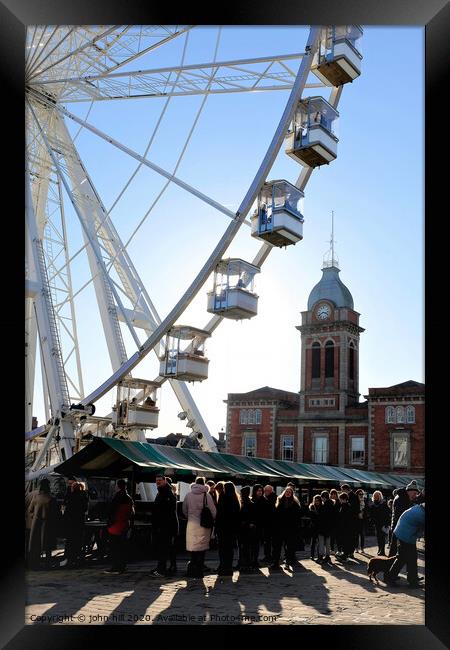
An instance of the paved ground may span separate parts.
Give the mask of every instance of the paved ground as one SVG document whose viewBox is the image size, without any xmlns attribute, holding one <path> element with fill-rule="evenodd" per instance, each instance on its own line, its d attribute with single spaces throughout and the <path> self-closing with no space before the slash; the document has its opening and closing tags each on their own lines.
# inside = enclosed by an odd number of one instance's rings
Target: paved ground
<svg viewBox="0 0 450 650">
<path fill-rule="evenodd" d="M 325 569 L 310 559 L 308 551 L 296 553 L 300 563 L 293 573 L 283 570 L 279 573 L 272 573 L 264 566 L 257 575 L 241 575 L 237 571 L 232 578 L 220 578 L 213 573 L 200 580 L 188 579 L 182 576 L 187 562 L 179 561 L 179 575 L 175 578 L 154 579 L 149 577 L 149 571 L 155 567 L 155 562 L 137 562 L 129 564 L 127 572 L 118 576 L 108 576 L 101 572 L 106 567 L 30 572 L 27 577 L 28 585 L 26 616 L 26 623 L 31 625 L 50 624 L 89 624 L 93 625 L 116 624 L 268 624 L 361 624 L 424 625 L 424 589 L 409 589 L 403 573 L 398 587 L 387 587 L 382 581 L 379 586 L 370 584 L 366 571 L 367 562 L 377 551 L 372 544 L 365 555 L 356 554 L 357 561 L 343 565 L 333 559 L 334 566 Z M 207 555 L 207 565 L 217 567 L 217 554 L 210 551 Z M 423 547 L 419 552 L 419 575 L 424 575 Z"/>
</svg>

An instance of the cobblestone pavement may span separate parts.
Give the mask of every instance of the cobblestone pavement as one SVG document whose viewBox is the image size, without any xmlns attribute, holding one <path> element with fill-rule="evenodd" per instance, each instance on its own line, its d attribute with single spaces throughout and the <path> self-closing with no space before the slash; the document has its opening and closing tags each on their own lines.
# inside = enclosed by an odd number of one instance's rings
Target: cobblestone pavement
<svg viewBox="0 0 450 650">
<path fill-rule="evenodd" d="M 299 624 L 424 625 L 424 588 L 410 589 L 403 573 L 397 587 L 386 587 L 379 574 L 380 585 L 371 584 L 367 576 L 367 562 L 378 550 L 373 545 L 374 539 L 370 539 L 371 544 L 364 555 L 355 553 L 357 560 L 342 564 L 332 557 L 333 567 L 325 568 L 310 560 L 308 551 L 296 553 L 300 562 L 293 573 L 287 570 L 273 573 L 265 566 L 255 575 L 241 575 L 236 571 L 232 577 L 219 578 L 215 572 L 205 576 L 203 581 L 183 578 L 187 558 L 179 561 L 179 573 L 176 577 L 160 579 L 149 577 L 149 572 L 156 566 L 154 561 L 129 563 L 126 573 L 119 575 L 106 575 L 102 572 L 107 566 L 78 569 L 27 572 L 27 588 L 26 623 L 31 625 L 52 624 L 60 625 L 73 624 L 95 625 L 114 624 L 182 624 Z M 217 566 L 217 552 L 208 552 L 206 562 L 212 568 Z M 419 543 L 419 575 L 424 575 L 424 553 Z"/>
</svg>

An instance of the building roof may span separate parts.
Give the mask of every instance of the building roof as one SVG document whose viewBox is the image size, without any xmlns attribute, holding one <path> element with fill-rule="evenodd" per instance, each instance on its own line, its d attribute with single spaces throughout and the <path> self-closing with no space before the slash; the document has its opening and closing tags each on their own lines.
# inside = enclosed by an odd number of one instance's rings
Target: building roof
<svg viewBox="0 0 450 650">
<path fill-rule="evenodd" d="M 321 279 L 313 288 L 309 296 L 307 306 L 308 310 L 311 310 L 315 303 L 323 299 L 331 301 L 337 308 L 346 307 L 354 310 L 354 305 L 352 295 L 348 289 L 339 278 L 340 270 L 335 266 L 329 266 L 322 269 L 323 274 Z"/>
<path fill-rule="evenodd" d="M 369 388 L 369 395 L 364 397 L 377 397 L 385 395 L 393 396 L 394 395 L 400 395 L 425 394 L 425 384 L 413 380 L 409 380 L 389 387 L 383 387 Z"/>
<path fill-rule="evenodd" d="M 271 399 L 286 400 L 299 399 L 299 394 L 292 392 L 278 389 L 267 386 L 245 393 L 228 393 L 228 400 L 224 400 L 225 402 L 232 401 L 239 401 L 259 399 Z"/>
</svg>

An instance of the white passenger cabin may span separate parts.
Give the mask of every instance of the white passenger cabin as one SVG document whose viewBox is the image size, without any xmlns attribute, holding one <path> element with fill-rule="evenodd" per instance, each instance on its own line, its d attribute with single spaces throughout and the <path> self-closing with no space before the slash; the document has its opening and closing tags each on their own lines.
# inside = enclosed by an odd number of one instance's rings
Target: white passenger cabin
<svg viewBox="0 0 450 650">
<path fill-rule="evenodd" d="M 307 98 L 299 102 L 292 124 L 292 128 L 287 137 L 286 148 L 286 153 L 292 158 L 303 165 L 314 168 L 323 164 L 327 164 L 335 159 L 337 155 L 337 147 L 338 139 L 335 133 L 336 123 L 339 113 L 323 98 L 318 96 Z"/>
<path fill-rule="evenodd" d="M 205 339 L 209 337 L 210 333 L 204 330 L 189 326 L 176 325 L 171 328 L 166 337 L 165 350 L 164 356 L 160 357 L 160 369 L 159 374 L 164 377 L 172 378 L 187 381 L 201 381 L 208 378 L 208 367 L 209 361 L 205 356 L 204 347 Z M 187 346 L 184 351 L 181 348 L 181 342 L 190 340 L 191 344 Z"/>
<path fill-rule="evenodd" d="M 362 28 L 357 25 L 348 25 L 346 26 L 329 26 L 322 29 L 319 47 L 312 64 L 311 71 L 324 83 L 329 86 L 339 86 L 352 81 L 360 75 L 362 58 L 361 49 Z"/>
<path fill-rule="evenodd" d="M 112 410 L 112 423 L 115 427 L 147 429 L 155 429 L 158 425 L 159 409 L 156 405 L 156 392 L 159 384 L 149 380 L 130 378 L 121 380 L 117 387 L 117 400 Z"/>
<path fill-rule="evenodd" d="M 214 281 L 213 290 L 207 293 L 207 311 L 228 318 L 238 320 L 251 318 L 257 314 L 258 297 L 254 291 L 254 275 L 260 272 L 259 268 L 241 259 L 230 258 L 221 260 L 217 265 L 214 272 Z"/>
<path fill-rule="evenodd" d="M 251 233 L 253 237 L 259 238 L 277 247 L 281 247 L 297 243 L 303 238 L 303 218 L 301 210 L 301 204 L 304 196 L 303 192 L 284 179 L 265 182 L 258 197 L 257 207 L 251 218 Z"/>
</svg>

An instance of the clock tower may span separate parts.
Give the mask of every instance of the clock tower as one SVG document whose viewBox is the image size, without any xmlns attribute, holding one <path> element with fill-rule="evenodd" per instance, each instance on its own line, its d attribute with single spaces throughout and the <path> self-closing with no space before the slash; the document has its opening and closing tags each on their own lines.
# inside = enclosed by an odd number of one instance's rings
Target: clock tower
<svg viewBox="0 0 450 650">
<path fill-rule="evenodd" d="M 297 328 L 301 334 L 300 412 L 340 413 L 345 414 L 346 407 L 356 405 L 359 400 L 359 345 L 360 333 L 364 331 L 359 325 L 360 314 L 354 309 L 353 297 L 339 277 L 340 271 L 334 249 L 334 240 L 332 232 L 330 249 L 324 259 L 321 279 L 313 288 L 308 298 L 307 311 L 302 312 L 302 323 Z"/>
</svg>

